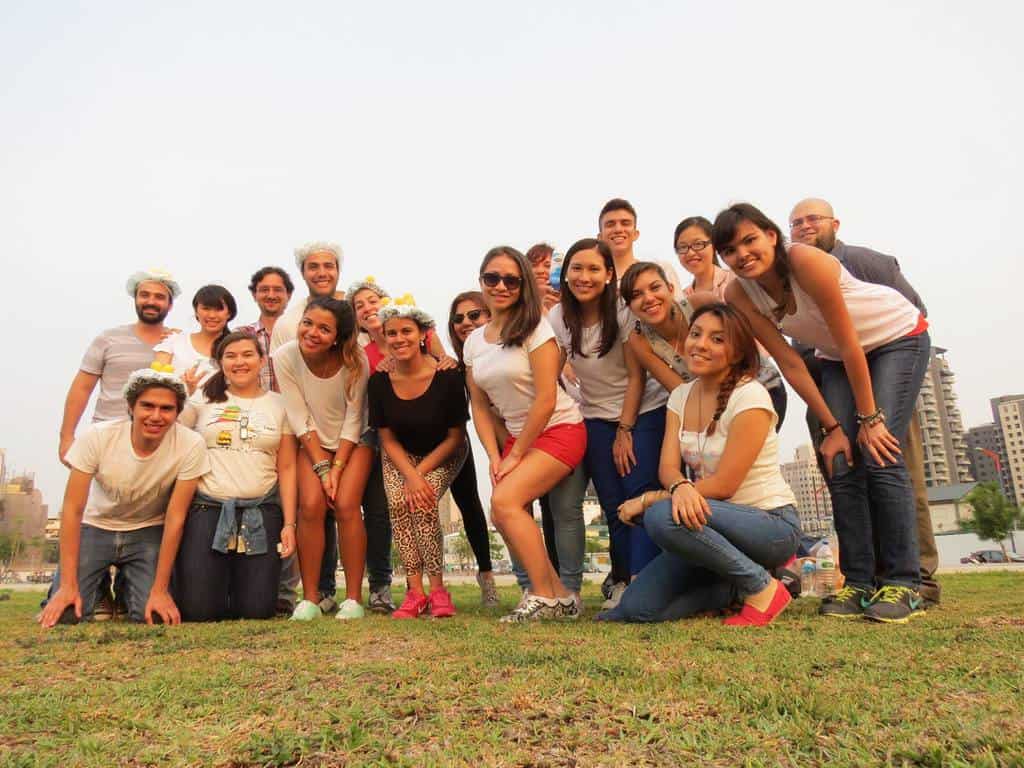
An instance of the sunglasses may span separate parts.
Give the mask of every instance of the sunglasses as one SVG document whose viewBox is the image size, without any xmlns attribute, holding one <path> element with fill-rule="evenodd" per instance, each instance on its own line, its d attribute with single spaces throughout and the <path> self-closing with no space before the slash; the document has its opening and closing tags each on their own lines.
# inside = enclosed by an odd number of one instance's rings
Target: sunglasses
<svg viewBox="0 0 1024 768">
<path fill-rule="evenodd" d="M 499 283 L 503 283 L 506 289 L 510 291 L 518 290 L 521 286 L 523 281 L 521 277 L 512 275 L 501 275 L 496 272 L 488 272 L 481 274 L 480 278 L 484 285 L 490 288 L 497 287 Z"/>
<path fill-rule="evenodd" d="M 475 309 L 464 313 L 466 314 L 459 313 L 452 315 L 452 321 L 453 325 L 459 325 L 467 318 L 474 323 L 486 312 L 482 309 Z"/>
</svg>

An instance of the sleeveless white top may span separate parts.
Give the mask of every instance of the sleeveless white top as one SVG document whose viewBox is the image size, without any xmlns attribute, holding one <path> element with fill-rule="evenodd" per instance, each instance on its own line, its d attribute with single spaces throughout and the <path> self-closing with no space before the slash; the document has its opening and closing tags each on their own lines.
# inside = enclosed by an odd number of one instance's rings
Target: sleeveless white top
<svg viewBox="0 0 1024 768">
<path fill-rule="evenodd" d="M 920 319 L 920 311 L 898 292 L 890 287 L 857 280 L 840 263 L 839 286 L 856 334 L 864 351 L 868 352 L 907 335 L 917 327 Z M 841 360 L 840 352 L 821 311 L 812 298 L 790 277 L 790 282 L 797 310 L 777 321 L 773 311 L 778 306 L 761 285 L 754 280 L 737 276 L 736 280 L 743 288 L 759 312 L 773 322 L 783 334 L 805 345 L 815 347 L 817 357 L 837 361 Z"/>
</svg>

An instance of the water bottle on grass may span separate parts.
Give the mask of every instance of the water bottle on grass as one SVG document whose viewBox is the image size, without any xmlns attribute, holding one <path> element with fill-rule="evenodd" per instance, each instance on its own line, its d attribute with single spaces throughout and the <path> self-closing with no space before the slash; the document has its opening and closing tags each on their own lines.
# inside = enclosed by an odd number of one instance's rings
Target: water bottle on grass
<svg viewBox="0 0 1024 768">
<path fill-rule="evenodd" d="M 816 566 L 813 558 L 805 558 L 801 567 L 801 597 L 809 597 L 815 595 L 815 578 Z"/>
<path fill-rule="evenodd" d="M 817 552 L 817 559 L 816 592 L 821 597 L 826 597 L 833 594 L 835 589 L 835 571 L 836 567 L 834 555 L 828 541 L 824 540 Z"/>
</svg>

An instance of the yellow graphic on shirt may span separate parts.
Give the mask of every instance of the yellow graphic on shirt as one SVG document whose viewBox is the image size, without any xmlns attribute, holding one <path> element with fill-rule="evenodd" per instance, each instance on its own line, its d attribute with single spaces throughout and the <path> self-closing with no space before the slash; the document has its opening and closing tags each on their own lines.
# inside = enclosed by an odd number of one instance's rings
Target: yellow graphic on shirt
<svg viewBox="0 0 1024 768">
<path fill-rule="evenodd" d="M 241 408 L 237 405 L 228 405 L 221 410 L 210 423 L 235 422 L 240 421 L 242 414 Z"/>
</svg>

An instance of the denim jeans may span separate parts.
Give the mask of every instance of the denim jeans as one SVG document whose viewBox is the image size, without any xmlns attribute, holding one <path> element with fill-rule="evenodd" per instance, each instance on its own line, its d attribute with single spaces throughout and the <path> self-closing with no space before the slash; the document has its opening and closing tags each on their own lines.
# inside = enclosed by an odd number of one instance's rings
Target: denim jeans
<svg viewBox="0 0 1024 768">
<path fill-rule="evenodd" d="M 123 588 L 130 620 L 138 622 L 144 621 L 144 611 L 155 576 L 158 555 L 163 533 L 163 525 L 147 527 L 130 531 L 108 531 L 83 523 L 81 527 L 78 573 L 79 590 L 82 600 L 82 620 L 92 620 L 100 582 L 109 572 L 110 566 L 114 565 L 123 576 Z M 74 607 L 69 607 L 60 619 L 60 623 L 75 623 Z M 58 567 L 51 589 L 51 597 L 60 583 L 60 572 Z"/>
<path fill-rule="evenodd" d="M 643 523 L 654 542 L 664 551 L 648 565 L 627 588 L 618 607 L 599 615 L 601 620 L 640 622 L 672 621 L 704 612 L 723 609 L 767 587 L 771 577 L 767 570 L 782 564 L 795 554 L 801 534 L 798 514 L 792 504 L 768 511 L 710 499 L 711 518 L 699 532 L 678 524 L 672 518 L 671 501 L 666 499 L 651 506 L 644 515 Z"/>
<path fill-rule="evenodd" d="M 318 579 L 318 591 L 321 596 L 328 596 L 333 598 L 336 592 L 336 572 L 339 561 L 338 532 L 334 509 L 327 507 L 324 521 L 325 529 L 325 543 L 320 572 Z"/>
<path fill-rule="evenodd" d="M 283 514 L 279 504 L 270 502 L 262 505 L 262 518 L 267 540 L 267 550 L 264 554 L 224 553 L 212 549 L 212 544 L 221 512 L 220 506 L 193 501 L 187 516 L 174 568 L 172 592 L 184 621 L 214 621 L 239 618 L 252 619 L 272 618 L 275 614 L 282 562 L 277 550 L 283 524 Z"/>
<path fill-rule="evenodd" d="M 897 453 L 895 462 L 881 466 L 860 449 L 856 441 L 858 430 L 855 400 L 842 362 L 824 361 L 822 368 L 822 391 L 827 404 L 853 444 L 853 468 L 840 462 L 829 486 L 839 544 L 839 566 L 849 585 L 870 590 L 876 585 L 892 584 L 918 588 L 920 581 L 920 569 L 913 487 L 903 456 Z M 902 444 L 906 442 L 908 426 L 929 361 L 930 339 L 926 332 L 919 335 L 904 337 L 867 353 L 875 404 L 885 412 L 887 428 Z"/>
<path fill-rule="evenodd" d="M 612 449 L 618 426 L 617 422 L 598 419 L 586 419 L 587 439 L 587 451 L 584 460 L 600 502 L 609 530 L 613 580 L 628 583 L 631 577 L 641 571 L 660 551 L 641 526 L 629 527 L 618 519 L 618 507 L 626 500 L 640 495 L 646 491 L 659 489 L 658 467 L 665 426 L 666 408 L 663 406 L 638 416 L 632 434 L 637 465 L 624 477 L 620 477 L 613 460 Z"/>
<path fill-rule="evenodd" d="M 583 461 L 576 468 L 548 493 L 554 526 L 554 541 L 558 556 L 559 566 L 558 573 L 563 586 L 571 592 L 579 592 L 582 584 L 585 549 L 585 527 L 582 506 L 588 480 Z M 529 578 L 522 566 L 513 559 L 513 569 L 520 589 L 530 589 Z"/>
</svg>

